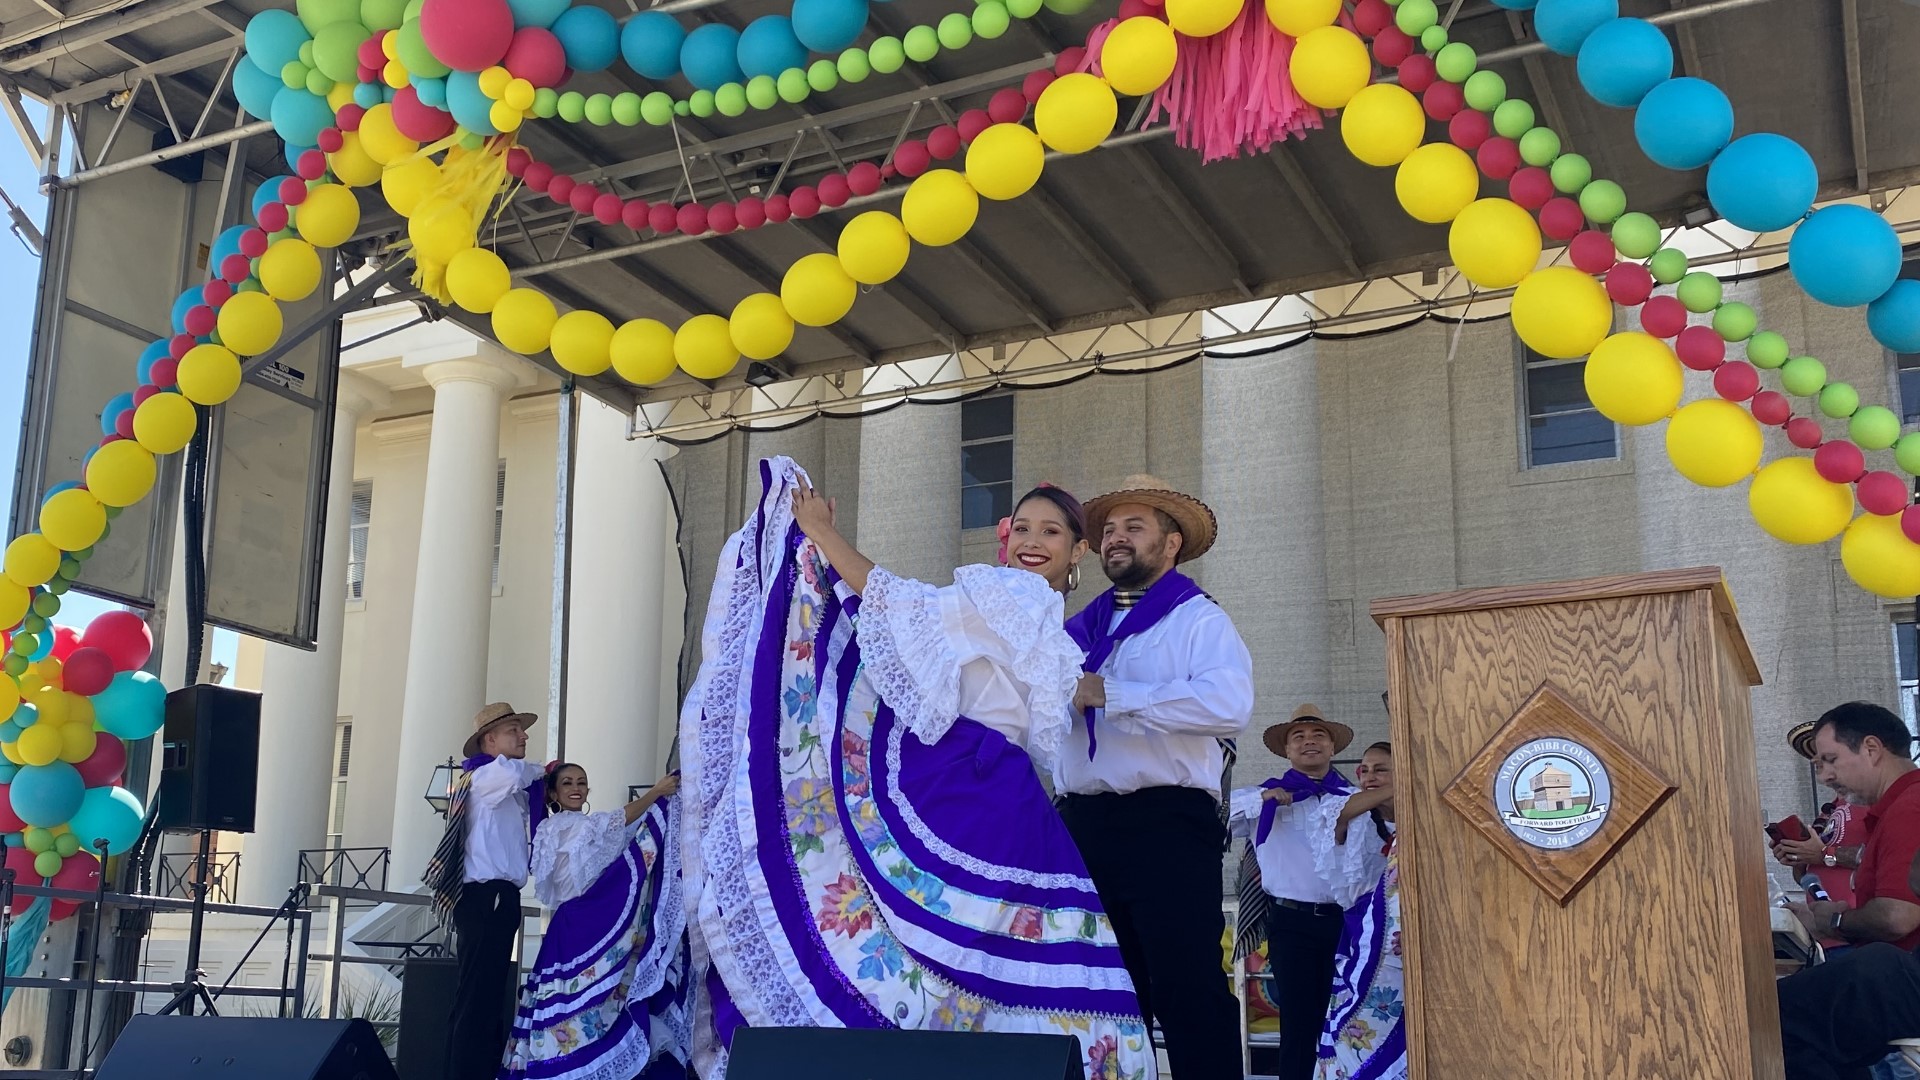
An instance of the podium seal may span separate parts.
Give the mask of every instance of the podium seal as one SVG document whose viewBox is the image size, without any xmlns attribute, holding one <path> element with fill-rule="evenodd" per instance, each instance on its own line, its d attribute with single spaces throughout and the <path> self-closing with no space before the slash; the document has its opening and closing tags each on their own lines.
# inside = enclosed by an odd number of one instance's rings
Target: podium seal
<svg viewBox="0 0 1920 1080">
<path fill-rule="evenodd" d="M 1524 743 L 1506 756 L 1496 772 L 1493 788 L 1497 817 L 1514 836 L 1530 846 L 1547 850 L 1565 850 L 1583 843 L 1599 831 L 1611 811 L 1612 787 L 1604 762 L 1587 746 L 1567 738 L 1541 738 Z"/>
</svg>

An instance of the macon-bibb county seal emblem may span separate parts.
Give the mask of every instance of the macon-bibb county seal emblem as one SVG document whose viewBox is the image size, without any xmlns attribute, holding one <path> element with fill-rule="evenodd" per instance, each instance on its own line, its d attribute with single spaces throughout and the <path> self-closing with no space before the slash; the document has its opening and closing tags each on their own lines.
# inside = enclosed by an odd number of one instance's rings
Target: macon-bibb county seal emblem
<svg viewBox="0 0 1920 1080">
<path fill-rule="evenodd" d="M 1522 843 L 1554 851 L 1571 848 L 1589 839 L 1601 828 L 1611 809 L 1611 785 L 1607 770 L 1596 754 L 1578 742 L 1558 737 L 1531 740 L 1508 754 L 1497 771 L 1494 782 L 1494 798 L 1499 819 Z"/>
</svg>

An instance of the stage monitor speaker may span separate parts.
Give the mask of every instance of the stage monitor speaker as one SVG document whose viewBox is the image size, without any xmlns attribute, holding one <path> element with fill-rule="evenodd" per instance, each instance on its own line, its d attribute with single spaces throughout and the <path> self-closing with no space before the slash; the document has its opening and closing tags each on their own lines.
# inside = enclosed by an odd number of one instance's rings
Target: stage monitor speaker
<svg viewBox="0 0 1920 1080">
<path fill-rule="evenodd" d="M 134 1015 L 95 1073 L 95 1080 L 197 1080 L 212 1075 L 223 1077 L 272 1077 L 276 1080 L 398 1080 L 398 1075 L 373 1026 L 363 1019 L 337 1020 L 227 1016 Z"/>
<path fill-rule="evenodd" d="M 1086 1080 L 1079 1041 L 1072 1035 L 829 1028 L 742 1028 L 736 1032 L 729 1051 L 728 1080 L 838 1080 L 891 1077 L 909 1072 L 918 1080 Z"/>
<path fill-rule="evenodd" d="M 259 742 L 260 694 L 203 683 L 169 693 L 166 699 L 157 824 L 163 829 L 176 831 L 213 830 L 247 833 L 254 831 Z"/>
<path fill-rule="evenodd" d="M 449 1080 L 445 1072 L 448 1031 L 452 1006 L 459 992 L 457 959 L 452 957 L 408 958 L 403 967 L 400 1009 L 400 1033 L 396 1059 L 401 1075 L 408 1080 Z M 517 1002 L 518 973 L 505 986 L 502 1001 L 503 1030 L 511 1027 Z"/>
</svg>

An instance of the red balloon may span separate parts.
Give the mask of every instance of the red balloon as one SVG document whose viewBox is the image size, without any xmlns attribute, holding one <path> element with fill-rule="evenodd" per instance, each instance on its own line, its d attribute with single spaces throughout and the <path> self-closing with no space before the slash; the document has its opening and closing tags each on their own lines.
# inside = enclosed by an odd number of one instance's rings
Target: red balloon
<svg viewBox="0 0 1920 1080">
<path fill-rule="evenodd" d="M 287 207 L 280 202 L 271 202 L 262 207 L 256 217 L 258 225 L 269 234 L 281 232 L 287 227 L 289 219 Z"/>
<path fill-rule="evenodd" d="M 50 654 L 63 664 L 81 647 L 81 636 L 79 632 L 67 626 L 56 626 L 54 644 Z"/>
<path fill-rule="evenodd" d="M 1611 300 L 1624 307 L 1634 307 L 1647 302 L 1655 282 L 1646 267 L 1638 263 L 1620 262 L 1607 273 L 1605 285 Z"/>
<path fill-rule="evenodd" d="M 988 116 L 996 123 L 1016 123 L 1024 118 L 1027 108 L 1027 102 L 1024 96 L 1019 90 L 1012 87 L 1005 87 L 993 93 L 987 108 Z"/>
<path fill-rule="evenodd" d="M 869 195 L 878 191 L 882 182 L 882 176 L 880 168 L 872 162 L 860 162 L 851 167 L 847 173 L 847 180 L 852 194 L 859 196 Z"/>
<path fill-rule="evenodd" d="M 901 175 L 910 178 L 915 178 L 927 171 L 931 164 L 930 139 L 925 142 L 913 140 L 902 143 L 895 152 L 893 164 Z M 958 136 L 956 131 L 953 136 L 957 144 Z"/>
<path fill-rule="evenodd" d="M 251 260 L 246 254 L 234 254 L 225 257 L 222 261 L 220 268 L 220 277 L 229 284 L 237 284 L 246 279 L 251 273 Z"/>
<path fill-rule="evenodd" d="M 793 191 L 788 198 L 789 205 L 794 216 L 803 219 L 811 218 L 818 213 L 823 203 L 817 191 L 812 186 L 802 186 Z"/>
<path fill-rule="evenodd" d="M 338 127 L 330 127 L 319 133 L 317 144 L 318 150 L 324 153 L 336 153 L 344 146 L 344 135 Z M 319 177 L 310 177 L 314 180 Z"/>
<path fill-rule="evenodd" d="M 176 382 L 179 361 L 170 358 L 157 361 L 153 364 L 150 373 L 154 386 L 158 388 L 171 388 Z"/>
<path fill-rule="evenodd" d="M 559 85 L 566 69 L 564 48 L 557 37 L 550 31 L 536 26 L 526 26 L 514 31 L 501 63 L 514 77 L 525 79 L 536 87 L 550 87 Z"/>
<path fill-rule="evenodd" d="M 137 670 L 147 663 L 152 651 L 152 637 L 146 622 L 138 615 L 125 611 L 109 611 L 95 617 L 80 635 L 79 644 L 86 647 L 97 648 L 107 653 L 117 671 L 128 672 Z"/>
<path fill-rule="evenodd" d="M 262 228 L 250 228 L 240 236 L 239 245 L 241 253 L 249 258 L 258 258 L 265 253 L 269 245 L 269 239 L 267 234 Z"/>
<path fill-rule="evenodd" d="M 623 202 L 620 215 L 621 222 L 632 230 L 639 231 L 647 227 L 649 218 L 650 206 L 644 199 L 633 199 Z"/>
<path fill-rule="evenodd" d="M 531 155 L 523 148 L 517 146 L 510 149 L 507 154 L 505 163 L 508 174 L 516 178 L 523 177 L 527 169 L 533 162 Z"/>
<path fill-rule="evenodd" d="M 528 164 L 521 178 L 523 183 L 530 191 L 545 194 L 555 176 L 553 168 L 544 162 L 533 161 Z"/>
<path fill-rule="evenodd" d="M 1159 9 L 1155 8 L 1144 0 L 1122 0 L 1117 17 L 1123 21 L 1132 17 L 1160 17 Z"/>
<path fill-rule="evenodd" d="M 1466 107 L 1463 90 L 1459 84 L 1436 79 L 1421 96 L 1423 106 L 1428 116 L 1437 121 L 1447 122 Z"/>
<path fill-rule="evenodd" d="M 1062 76 L 1080 71 L 1087 57 L 1087 51 L 1085 47 L 1076 45 L 1063 50 L 1057 56 L 1054 71 L 1056 75 Z"/>
<path fill-rule="evenodd" d="M 1708 325 L 1696 325 L 1684 328 L 1677 337 L 1675 344 L 1676 356 L 1689 368 L 1701 371 L 1712 371 L 1724 364 L 1726 347 L 1724 339 Z"/>
<path fill-rule="evenodd" d="M 1413 38 L 1394 26 L 1390 26 L 1374 37 L 1373 50 L 1374 57 L 1381 66 L 1397 68 L 1412 56 L 1415 48 L 1415 42 Z"/>
<path fill-rule="evenodd" d="M 381 45 L 381 34 L 374 34 L 363 40 L 358 47 L 356 54 L 359 65 L 363 67 L 376 68 L 384 66 L 386 60 Z"/>
<path fill-rule="evenodd" d="M 64 859 L 60 871 L 51 878 L 52 887 L 77 891 L 92 892 L 99 886 L 100 864 L 97 856 L 91 851 L 84 848 Z"/>
<path fill-rule="evenodd" d="M 209 305 L 217 309 L 225 304 L 233 296 L 233 287 L 222 278 L 216 278 L 203 285 L 203 296 Z"/>
<path fill-rule="evenodd" d="M 1409 91 L 1416 94 L 1424 93 L 1437 79 L 1437 72 L 1434 60 L 1423 54 L 1413 54 L 1397 65 L 1400 85 Z"/>
<path fill-rule="evenodd" d="M 620 223 L 622 219 L 623 203 L 618 195 L 611 193 L 601 193 L 591 200 L 590 209 L 596 220 L 602 224 L 611 225 Z M 587 186 L 583 185 L 575 189 L 574 199 L 576 206 L 580 199 L 580 191 Z"/>
<path fill-rule="evenodd" d="M 1851 483 L 1860 478 L 1865 469 L 1864 453 L 1850 440 L 1840 439 L 1819 445 L 1814 455 L 1815 468 L 1823 478 L 1835 483 Z"/>
<path fill-rule="evenodd" d="M 21 883 L 39 885 L 43 880 L 34 867 L 35 854 L 23 846 L 7 848 L 4 863 L 6 868 L 14 871 L 16 880 Z M 11 907 L 12 914 L 16 916 L 23 914 L 35 899 L 16 891 Z"/>
<path fill-rule="evenodd" d="M 963 142 L 960 130 L 953 125 L 943 125 L 930 131 L 925 140 L 926 149 L 935 160 L 947 160 L 959 153 Z"/>
<path fill-rule="evenodd" d="M 103 732 L 96 740 L 94 752 L 75 766 L 88 787 L 106 786 L 119 782 L 124 773 L 127 760 L 126 746 L 123 740 Z"/>
<path fill-rule="evenodd" d="M 1053 72 L 1041 69 L 1029 73 L 1023 81 L 1021 89 L 1023 96 L 1029 104 L 1036 103 L 1043 92 L 1057 77 Z"/>
<path fill-rule="evenodd" d="M 727 235 L 737 230 L 738 224 L 737 210 L 735 204 L 728 202 L 719 202 L 710 206 L 707 211 L 707 228 L 717 235 Z"/>
<path fill-rule="evenodd" d="M 969 144 L 988 127 L 992 126 L 993 122 L 989 114 L 984 109 L 970 109 L 963 113 L 957 123 L 958 133 L 962 142 Z"/>
<path fill-rule="evenodd" d="M 1570 259 L 1577 268 L 1591 275 L 1605 274 L 1616 265 L 1617 252 L 1607 233 L 1596 230 L 1585 230 L 1575 235 L 1569 245 Z"/>
<path fill-rule="evenodd" d="M 1659 338 L 1673 338 L 1686 327 L 1688 313 L 1679 300 L 1671 296 L 1660 296 L 1647 300 L 1641 312 L 1642 330 Z"/>
<path fill-rule="evenodd" d="M 1482 173 L 1492 179 L 1503 181 L 1508 180 L 1520 166 L 1521 160 L 1517 144 L 1512 140 L 1496 135 L 1484 140 L 1476 154 L 1476 161 Z"/>
<path fill-rule="evenodd" d="M 1448 138 L 1456 145 L 1469 152 L 1475 151 L 1491 136 L 1493 131 L 1490 119 L 1485 113 L 1468 109 L 1457 113 L 1448 123 Z"/>
<path fill-rule="evenodd" d="M 428 105 L 421 101 L 415 88 L 409 85 L 396 91 L 392 104 L 392 117 L 396 128 L 409 139 L 423 143 L 434 142 L 451 134 L 457 125 L 450 113 L 444 109 Z"/>
<path fill-rule="evenodd" d="M 1714 370 L 1713 383 L 1716 393 L 1724 399 L 1737 402 L 1746 401 L 1754 396 L 1760 385 L 1758 371 L 1751 365 L 1741 360 L 1722 364 Z"/>
<path fill-rule="evenodd" d="M 161 392 L 157 386 L 148 384 L 138 387 L 134 392 L 134 402 L 136 407 L 154 395 Z"/>
<path fill-rule="evenodd" d="M 420 12 L 420 29 L 423 41 L 436 59 L 456 70 L 478 72 L 499 62 L 506 54 L 513 42 L 515 32 L 512 10 L 504 0 L 427 0 Z"/>
<path fill-rule="evenodd" d="M 592 211 L 600 193 L 597 187 L 590 183 L 575 183 L 569 192 L 567 202 L 576 213 L 586 214 Z M 552 185 L 548 193 L 552 195 Z"/>
<path fill-rule="evenodd" d="M 1908 485 L 1897 475 L 1888 471 L 1871 471 L 1860 477 L 1856 487 L 1856 497 L 1862 509 L 1869 513 L 1881 516 L 1890 516 L 1903 513 L 1910 502 Z"/>
<path fill-rule="evenodd" d="M 217 327 L 217 315 L 213 308 L 206 304 L 200 304 L 189 308 L 184 320 L 186 331 L 190 334 L 201 336 L 209 334 Z"/>
<path fill-rule="evenodd" d="M 344 132 L 355 132 L 358 128 L 366 110 L 357 104 L 351 102 L 341 107 L 335 118 L 336 125 Z"/>
<path fill-rule="evenodd" d="M 287 177 L 281 181 L 276 193 L 279 201 L 290 206 L 297 206 L 303 203 L 308 193 L 307 181 L 297 177 Z"/>
<path fill-rule="evenodd" d="M 1378 38 L 1380 34 L 1393 24 L 1394 15 L 1392 10 L 1384 0 L 1361 0 L 1355 6 L 1352 13 L 1355 31 L 1365 38 Z"/>
<path fill-rule="evenodd" d="M 0 785 L 0 832 L 14 832 L 21 831 L 28 827 L 26 823 L 14 813 L 10 803 L 10 790 L 9 785 Z"/>
<path fill-rule="evenodd" d="M 1815 449 L 1821 446 L 1824 434 L 1818 422 L 1808 417 L 1794 417 L 1785 423 L 1785 432 L 1790 442 L 1802 449 Z"/>
<path fill-rule="evenodd" d="M 1581 230 L 1586 221 L 1578 205 L 1573 199 L 1562 196 L 1550 200 L 1540 209 L 1539 218 L 1542 232 L 1551 239 L 1559 241 L 1568 241 Z"/>
<path fill-rule="evenodd" d="M 296 163 L 296 175 L 307 180 L 317 180 L 326 174 L 327 166 L 324 154 L 318 148 L 301 152 Z"/>
<path fill-rule="evenodd" d="M 790 200 L 785 194 L 774 194 L 766 198 L 764 205 L 765 216 L 767 221 L 776 224 L 783 223 L 789 219 L 792 212 Z"/>
<path fill-rule="evenodd" d="M 356 81 L 369 84 L 378 84 L 381 80 L 381 71 L 364 65 L 357 65 Z"/>
<path fill-rule="evenodd" d="M 675 209 L 670 203 L 656 203 L 649 209 L 648 224 L 653 231 L 662 235 L 670 234 L 676 231 L 678 218 Z"/>
<path fill-rule="evenodd" d="M 1792 418 L 1791 401 L 1785 395 L 1776 391 L 1764 390 L 1754 394 L 1749 407 L 1756 419 L 1763 424 L 1770 426 L 1780 426 L 1785 424 Z"/>
<path fill-rule="evenodd" d="M 708 225 L 706 208 L 696 203 L 687 203 L 677 209 L 677 226 L 680 232 L 690 236 L 696 236 L 706 232 Z"/>
<path fill-rule="evenodd" d="M 134 409 L 125 409 L 115 416 L 115 433 L 122 439 L 134 439 L 133 416 Z"/>
<path fill-rule="evenodd" d="M 1900 523 L 1903 534 L 1912 542 L 1920 545 L 1920 506 L 1910 506 L 1901 512 L 1901 519 Z"/>
<path fill-rule="evenodd" d="M 572 195 L 577 185 L 577 181 L 569 175 L 563 174 L 556 174 L 546 186 L 546 195 L 555 202 L 565 205 L 570 205 Z"/>
<path fill-rule="evenodd" d="M 817 190 L 821 202 L 825 207 L 836 208 L 844 205 L 851 196 L 850 184 L 846 176 L 840 173 L 832 173 L 821 178 Z"/>
<path fill-rule="evenodd" d="M 736 208 L 736 217 L 741 228 L 750 230 L 759 228 L 767 222 L 768 216 L 765 202 L 760 197 L 751 195 L 742 198 Z"/>
<path fill-rule="evenodd" d="M 173 336 L 169 341 L 169 358 L 177 362 L 181 358 L 198 343 L 194 335 L 182 333 Z M 156 385 L 167 385 L 156 380 Z"/>
<path fill-rule="evenodd" d="M 1508 182 L 1508 198 L 1529 211 L 1537 211 L 1548 203 L 1554 196 L 1554 189 L 1550 176 L 1546 170 L 1538 167 L 1525 167 L 1516 171 Z"/>
</svg>

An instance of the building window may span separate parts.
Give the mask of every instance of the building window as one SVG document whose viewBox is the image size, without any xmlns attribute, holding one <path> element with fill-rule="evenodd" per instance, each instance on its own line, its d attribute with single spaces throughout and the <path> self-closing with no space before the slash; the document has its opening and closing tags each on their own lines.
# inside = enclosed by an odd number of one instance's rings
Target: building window
<svg viewBox="0 0 1920 1080">
<path fill-rule="evenodd" d="M 1920 734 L 1920 632 L 1914 621 L 1896 621 L 1893 625 L 1899 704 L 1898 709 L 1910 730 Z"/>
<path fill-rule="evenodd" d="M 1525 440 L 1525 463 L 1528 468 L 1571 462 L 1617 458 L 1619 452 L 1616 426 L 1594 408 L 1584 386 L 1585 359 L 1559 360 L 1545 357 L 1517 342 L 1521 358 Z"/>
<path fill-rule="evenodd" d="M 332 762 L 334 766 L 330 787 L 330 801 L 328 823 L 327 847 L 336 849 L 343 846 L 344 828 L 347 803 L 347 790 L 353 725 L 349 718 L 339 718 L 336 723 L 336 738 Z"/>
<path fill-rule="evenodd" d="M 1903 424 L 1920 423 L 1920 353 L 1891 353 L 1898 395 L 1900 416 Z M 1902 278 L 1920 278 L 1920 258 L 1913 258 L 1903 264 L 1901 274 Z"/>
<path fill-rule="evenodd" d="M 372 480 L 354 481 L 351 495 L 349 563 L 347 589 L 347 600 L 361 600 L 365 598 L 365 579 L 372 497 Z"/>
<path fill-rule="evenodd" d="M 504 459 L 499 461 L 496 477 L 496 504 L 493 534 L 492 573 L 491 583 L 494 590 L 500 587 L 500 561 L 503 530 L 507 463 Z"/>
<path fill-rule="evenodd" d="M 961 459 L 962 528 L 992 528 L 1012 513 L 1014 400 L 1010 394 L 965 400 L 961 406 Z"/>
</svg>

